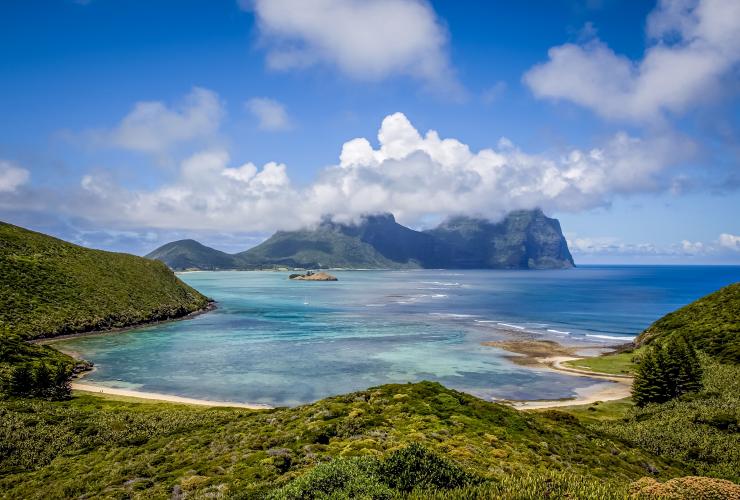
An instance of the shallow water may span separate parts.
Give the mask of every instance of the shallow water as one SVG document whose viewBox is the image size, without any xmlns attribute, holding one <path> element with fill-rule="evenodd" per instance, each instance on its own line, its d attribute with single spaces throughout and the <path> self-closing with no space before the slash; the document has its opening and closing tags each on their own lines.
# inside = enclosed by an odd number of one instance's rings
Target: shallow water
<svg viewBox="0 0 740 500">
<path fill-rule="evenodd" d="M 181 278 L 218 302 L 218 310 L 191 319 L 120 333 L 71 339 L 59 343 L 61 348 L 74 351 L 95 362 L 98 369 L 85 380 L 107 386 L 215 400 L 292 405 L 385 383 L 431 380 L 486 398 L 525 399 L 553 399 L 574 396 L 574 389 L 598 381 L 520 367 L 503 358 L 500 350 L 483 346 L 480 342 L 518 335 L 578 344 L 605 345 L 628 341 L 658 317 L 740 278 L 740 267 L 710 266 L 593 267 L 562 271 L 337 271 L 338 282 L 289 281 L 285 272 L 203 272 L 182 274 Z"/>
</svg>

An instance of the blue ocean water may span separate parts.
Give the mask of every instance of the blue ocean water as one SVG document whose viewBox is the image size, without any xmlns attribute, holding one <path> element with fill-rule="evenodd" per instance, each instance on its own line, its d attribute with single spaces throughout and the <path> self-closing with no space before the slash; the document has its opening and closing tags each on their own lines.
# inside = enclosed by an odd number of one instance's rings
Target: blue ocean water
<svg viewBox="0 0 740 500">
<path fill-rule="evenodd" d="M 62 349 L 74 351 L 96 363 L 98 369 L 85 380 L 103 385 L 215 400 L 293 405 L 386 383 L 431 380 L 486 398 L 525 399 L 553 399 L 573 396 L 576 389 L 597 381 L 518 366 L 503 356 L 503 352 L 480 342 L 517 337 L 549 339 L 573 345 L 607 345 L 628 341 L 657 318 L 729 283 L 740 281 L 740 266 L 593 266 L 564 271 L 456 271 L 434 270 L 392 271 L 337 271 L 338 282 L 289 281 L 285 272 L 202 272 L 181 274 L 181 278 L 218 302 L 218 310 L 194 318 L 120 333 L 74 338 L 59 343 Z"/>
</svg>

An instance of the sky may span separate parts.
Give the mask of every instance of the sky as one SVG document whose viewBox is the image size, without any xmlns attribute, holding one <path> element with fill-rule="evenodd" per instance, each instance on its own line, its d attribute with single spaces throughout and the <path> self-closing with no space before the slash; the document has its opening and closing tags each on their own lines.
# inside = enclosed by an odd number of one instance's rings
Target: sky
<svg viewBox="0 0 740 500">
<path fill-rule="evenodd" d="M 275 231 L 311 226 L 327 215 L 350 223 L 369 213 L 392 212 L 400 223 L 419 229 L 430 228 L 453 214 L 499 219 L 509 210 L 538 208 L 559 219 L 577 263 L 740 264 L 740 3 L 735 0 L 673 0 L 622 2 L 615 0 L 502 1 L 350 0 L 59 0 L 51 1 L 5 0 L 0 11 L 0 219 L 94 248 L 144 254 L 169 241 L 191 237 L 223 251 L 238 252 L 259 243 Z"/>
</svg>

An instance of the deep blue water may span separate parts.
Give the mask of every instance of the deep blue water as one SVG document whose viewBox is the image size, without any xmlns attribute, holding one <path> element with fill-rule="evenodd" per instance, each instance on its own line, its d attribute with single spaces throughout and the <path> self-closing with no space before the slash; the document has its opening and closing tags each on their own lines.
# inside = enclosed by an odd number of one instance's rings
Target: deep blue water
<svg viewBox="0 0 740 500">
<path fill-rule="evenodd" d="M 336 271 L 339 282 L 300 282 L 287 280 L 287 272 L 207 272 L 182 274 L 183 280 L 218 301 L 218 310 L 187 320 L 120 333 L 71 339 L 60 343 L 65 350 L 74 350 L 99 366 L 87 380 L 104 385 L 217 400 L 292 405 L 385 383 L 430 380 L 486 398 L 545 399 L 568 397 L 590 380 L 520 367 L 503 358 L 500 350 L 480 345 L 482 341 L 521 336 L 554 339 L 564 343 L 605 345 L 630 340 L 655 319 L 727 284 L 740 280 L 740 266 L 593 266 L 564 271 Z"/>
</svg>

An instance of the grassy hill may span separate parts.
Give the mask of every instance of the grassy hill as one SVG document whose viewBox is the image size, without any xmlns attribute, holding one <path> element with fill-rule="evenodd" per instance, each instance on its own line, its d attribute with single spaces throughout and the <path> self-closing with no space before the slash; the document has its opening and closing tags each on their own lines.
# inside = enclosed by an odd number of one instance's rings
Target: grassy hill
<svg viewBox="0 0 740 500">
<path fill-rule="evenodd" d="M 641 333 L 635 342 L 640 346 L 664 340 L 671 336 L 682 335 L 689 337 L 698 348 L 724 362 L 740 364 L 740 283 L 734 283 L 662 317 Z"/>
<path fill-rule="evenodd" d="M 397 268 L 406 266 L 386 258 L 371 245 L 332 227 L 322 227 L 312 230 L 305 230 L 285 232 L 280 231 L 258 246 L 236 255 L 248 268 L 278 266 L 308 268 Z"/>
<path fill-rule="evenodd" d="M 241 265 L 234 256 L 206 246 L 192 239 L 171 242 L 160 247 L 145 256 L 147 258 L 162 261 L 175 270 L 197 269 L 204 270 L 231 269 L 239 269 Z"/>
<path fill-rule="evenodd" d="M 149 321 L 179 317 L 206 307 L 208 299 L 181 281 L 163 263 L 125 254 L 88 249 L 61 240 L 5 223 L 0 223 L 0 331 L 28 339 L 133 325 Z"/>
<path fill-rule="evenodd" d="M 471 497 L 460 493 L 470 488 L 496 493 L 488 498 L 543 498 L 546 492 L 562 491 L 578 498 L 624 498 L 628 483 L 648 474 L 663 480 L 686 472 L 682 464 L 652 454 L 583 425 L 569 415 L 554 410 L 540 414 L 519 411 L 445 388 L 432 382 L 414 384 L 388 385 L 327 399 L 296 408 L 261 411 L 221 408 L 203 409 L 179 405 L 128 403 L 84 395 L 62 403 L 21 400 L 0 404 L 0 490 L 13 498 L 99 497 L 168 498 L 174 496 L 245 498 L 319 498 L 320 493 L 338 495 L 331 498 L 354 498 L 360 491 L 379 499 L 407 493 L 415 487 L 450 493 L 454 487 L 462 499 Z"/>
</svg>

